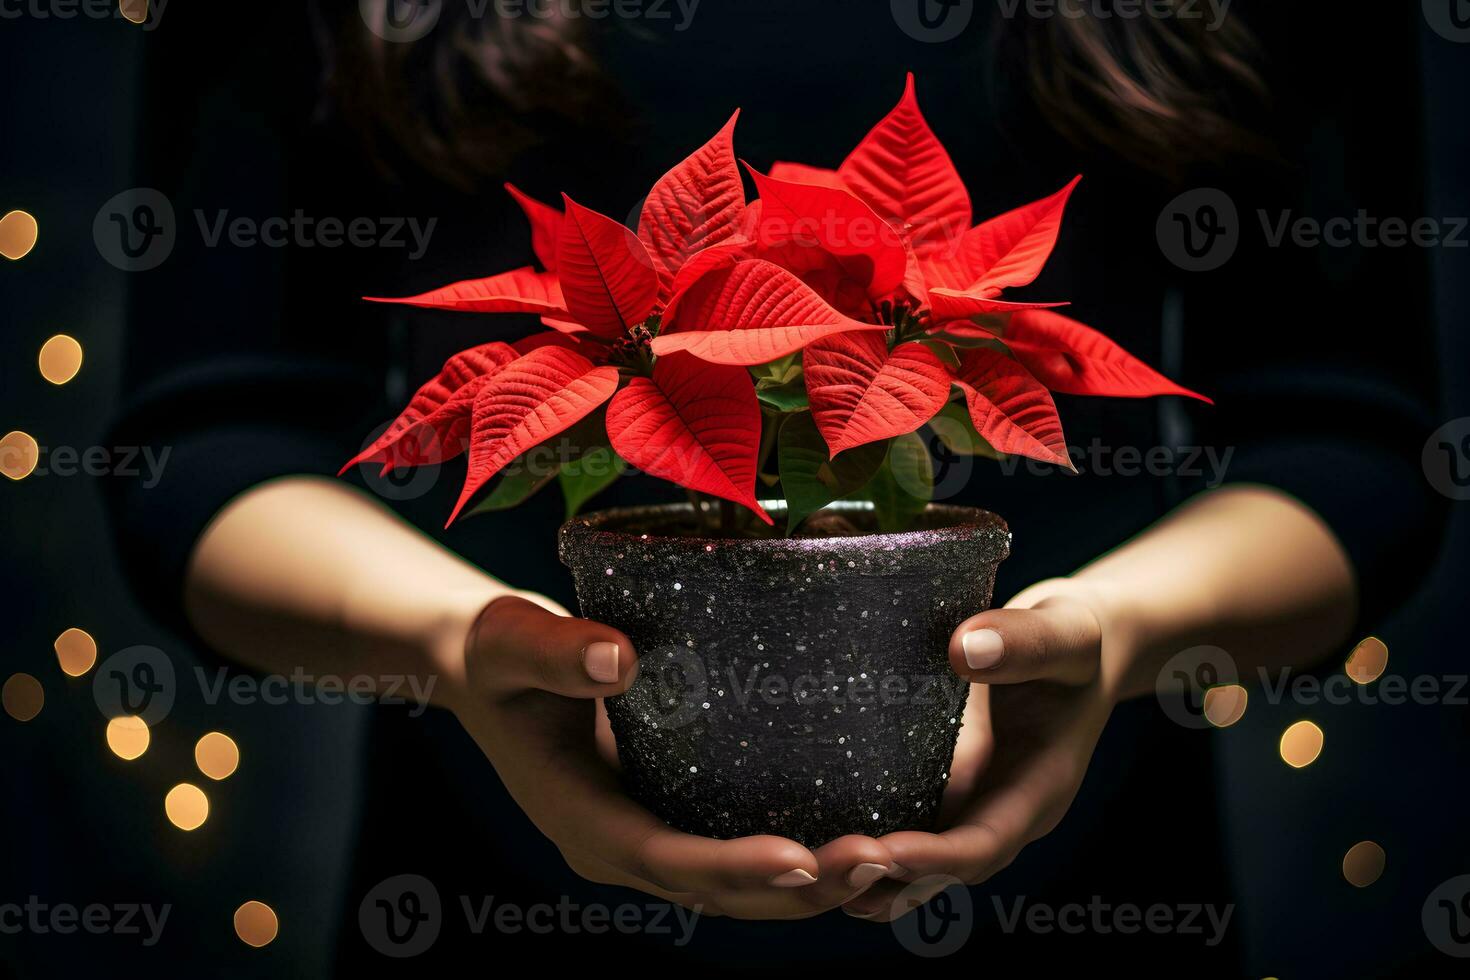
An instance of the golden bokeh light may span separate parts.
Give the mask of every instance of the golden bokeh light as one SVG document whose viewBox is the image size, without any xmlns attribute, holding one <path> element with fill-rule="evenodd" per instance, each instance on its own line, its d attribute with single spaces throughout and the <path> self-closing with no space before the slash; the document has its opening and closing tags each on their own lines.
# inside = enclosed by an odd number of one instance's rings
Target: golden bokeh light
<svg viewBox="0 0 1470 980">
<path fill-rule="evenodd" d="M 146 21 L 148 14 L 148 0 L 119 0 L 119 7 L 121 14 L 125 19 L 134 24 L 142 24 Z"/>
<path fill-rule="evenodd" d="M 1281 738 L 1279 748 L 1282 759 L 1293 768 L 1303 768 L 1316 761 L 1323 748 L 1324 734 L 1321 728 L 1311 721 L 1299 721 L 1287 728 Z"/>
<path fill-rule="evenodd" d="M 1211 688 L 1206 692 L 1203 704 L 1203 715 L 1210 724 L 1218 728 L 1227 728 L 1238 722 L 1244 715 L 1248 702 L 1248 692 L 1243 686 L 1233 684 Z"/>
<path fill-rule="evenodd" d="M 47 381 L 55 385 L 64 385 L 73 379 L 79 372 L 83 362 L 83 350 L 81 344 L 74 338 L 65 334 L 57 334 L 48 339 L 42 346 L 39 353 L 38 364 L 40 372 Z"/>
<path fill-rule="evenodd" d="M 68 676 L 79 677 L 86 673 L 95 665 L 97 657 L 97 648 L 94 638 L 84 630 L 73 627 L 66 630 L 57 637 L 53 645 L 61 668 Z"/>
<path fill-rule="evenodd" d="M 1342 867 L 1344 876 L 1349 883 L 1359 888 L 1367 887 L 1377 881 L 1382 875 L 1386 862 L 1386 854 L 1380 845 L 1372 841 L 1361 841 L 1350 848 L 1344 857 Z"/>
<path fill-rule="evenodd" d="M 17 721 L 26 722 L 31 720 L 39 714 L 44 704 L 44 692 L 39 681 L 34 677 L 25 673 L 15 673 L 8 678 L 0 691 L 0 699 L 6 713 Z"/>
<path fill-rule="evenodd" d="M 1345 666 L 1345 671 L 1352 680 L 1361 685 L 1366 685 L 1380 678 L 1386 669 L 1388 658 L 1388 649 L 1385 643 L 1375 636 L 1370 636 L 1359 643 L 1348 657 Z"/>
<path fill-rule="evenodd" d="M 14 430 L 0 437 L 0 472 L 13 481 L 19 481 L 30 475 L 35 469 L 39 459 L 39 448 L 35 439 L 25 432 Z"/>
<path fill-rule="evenodd" d="M 169 821 L 182 830 L 191 831 L 203 825 L 209 815 L 209 801 L 201 789 L 189 783 L 180 783 L 172 788 L 168 793 L 165 800 L 165 810 Z"/>
<path fill-rule="evenodd" d="M 237 744 L 229 736 L 219 732 L 210 732 L 199 739 L 195 748 L 195 758 L 197 766 L 203 774 L 216 781 L 225 779 L 236 771 L 239 763 L 239 750 Z"/>
<path fill-rule="evenodd" d="M 247 945 L 258 948 L 267 945 L 277 937 L 279 925 L 277 915 L 271 907 L 261 902 L 252 900 L 244 903 L 235 911 L 233 921 L 237 936 Z"/>
<path fill-rule="evenodd" d="M 36 244 L 38 236 L 38 224 L 35 218 L 25 211 L 13 210 L 0 217 L 0 254 L 11 260 L 19 260 L 29 253 Z"/>
<path fill-rule="evenodd" d="M 106 739 L 108 746 L 115 755 L 124 760 L 131 761 L 141 757 L 148 749 L 150 742 L 150 732 L 145 722 L 140 717 L 127 715 L 110 718 L 106 730 Z"/>
</svg>

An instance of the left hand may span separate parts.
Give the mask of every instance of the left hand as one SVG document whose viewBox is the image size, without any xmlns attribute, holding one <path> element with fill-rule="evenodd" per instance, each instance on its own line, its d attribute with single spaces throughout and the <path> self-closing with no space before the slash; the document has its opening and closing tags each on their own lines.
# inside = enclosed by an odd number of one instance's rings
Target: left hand
<svg viewBox="0 0 1470 980">
<path fill-rule="evenodd" d="M 988 611 L 963 622 L 951 638 L 949 653 L 952 668 L 972 685 L 940 815 L 940 832 L 901 831 L 879 838 L 904 873 L 878 883 L 843 906 L 849 915 L 886 923 L 915 909 L 957 879 L 973 886 L 1008 866 L 1025 846 L 1050 832 L 1061 820 L 1075 796 L 1116 699 L 1113 671 L 1104 669 L 1104 646 L 1116 647 L 1122 640 L 1109 626 L 1107 608 L 1095 590 L 1071 578 L 1042 582 L 1017 596 L 1004 609 Z M 941 876 L 916 889 L 906 886 L 931 876 Z"/>
</svg>

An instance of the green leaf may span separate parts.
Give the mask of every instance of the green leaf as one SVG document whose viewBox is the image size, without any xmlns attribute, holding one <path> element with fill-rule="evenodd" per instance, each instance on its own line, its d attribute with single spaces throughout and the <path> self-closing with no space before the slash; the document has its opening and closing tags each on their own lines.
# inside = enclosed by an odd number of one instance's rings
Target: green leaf
<svg viewBox="0 0 1470 980">
<path fill-rule="evenodd" d="M 801 364 L 794 353 L 772 363 L 751 368 L 757 395 L 763 405 L 783 413 L 809 410 L 809 403 Z"/>
<path fill-rule="evenodd" d="M 785 385 L 762 388 L 759 382 L 756 388 L 757 396 L 761 403 L 780 412 L 787 413 L 807 411 L 809 407 L 808 395 L 803 379 L 799 377 L 796 381 Z"/>
<path fill-rule="evenodd" d="M 933 474 L 932 461 L 922 438 L 914 432 L 894 439 L 880 468 L 869 484 L 867 494 L 873 503 L 879 531 L 889 533 L 907 530 L 922 513 L 933 496 Z"/>
<path fill-rule="evenodd" d="M 965 405 L 957 402 L 950 402 L 927 424 L 950 452 L 966 456 L 982 456 L 999 460 L 1002 456 L 978 432 Z"/>
<path fill-rule="evenodd" d="M 609 447 L 599 447 L 589 451 L 579 459 L 567 463 L 562 466 L 558 475 L 558 479 L 566 504 L 566 519 L 574 517 L 584 504 L 617 480 L 626 469 L 627 463 Z"/>
<path fill-rule="evenodd" d="M 504 468 L 493 490 L 465 516 L 470 516 L 509 509 L 522 503 L 534 495 L 557 477 L 561 464 L 543 457 L 533 458 L 535 454 L 526 454 L 513 461 Z"/>
<path fill-rule="evenodd" d="M 960 366 L 960 359 L 951 343 L 935 338 L 925 338 L 919 342 L 927 347 L 948 367 L 953 371 L 958 371 Z"/>
<path fill-rule="evenodd" d="M 840 454 L 836 460 L 830 459 L 828 447 L 809 412 L 788 416 L 782 425 L 778 440 L 778 462 L 782 486 L 788 506 L 788 534 L 794 531 L 807 517 L 836 500 L 854 493 L 870 480 L 881 465 L 887 451 L 887 441 L 882 441 L 854 448 Z"/>
</svg>

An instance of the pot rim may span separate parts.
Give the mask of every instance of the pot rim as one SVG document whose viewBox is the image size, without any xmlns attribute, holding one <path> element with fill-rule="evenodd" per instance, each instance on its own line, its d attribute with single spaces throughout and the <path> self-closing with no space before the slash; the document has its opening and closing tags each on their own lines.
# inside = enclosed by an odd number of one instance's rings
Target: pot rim
<svg viewBox="0 0 1470 980">
<path fill-rule="evenodd" d="M 748 552 L 867 552 L 915 548 L 944 543 L 968 542 L 999 539 L 1001 558 L 1008 556 L 1011 533 L 1004 519 L 982 508 L 930 503 L 924 514 L 949 519 L 941 526 L 899 532 L 830 537 L 737 538 L 677 535 L 617 530 L 618 526 L 644 519 L 675 515 L 692 515 L 695 505 L 687 502 L 611 508 L 580 515 L 564 523 L 559 531 L 563 546 L 575 543 L 590 547 L 657 547 L 685 549 L 695 545 L 709 551 L 737 549 Z M 823 509 L 840 513 L 871 513 L 873 504 L 862 501 L 838 501 Z M 786 511 L 785 501 L 761 501 L 761 505 L 776 519 Z"/>
</svg>

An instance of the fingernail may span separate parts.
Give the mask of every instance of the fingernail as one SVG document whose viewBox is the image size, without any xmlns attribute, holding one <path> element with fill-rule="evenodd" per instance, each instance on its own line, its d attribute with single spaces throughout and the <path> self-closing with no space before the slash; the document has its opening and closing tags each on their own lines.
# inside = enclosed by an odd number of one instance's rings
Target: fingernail
<svg viewBox="0 0 1470 980">
<path fill-rule="evenodd" d="M 1004 643 L 1000 634 L 995 630 L 986 628 L 969 632 L 962 637 L 962 646 L 966 662 L 971 669 L 988 669 L 998 664 L 1004 656 Z"/>
<path fill-rule="evenodd" d="M 599 683 L 612 683 L 618 680 L 619 647 L 617 643 L 600 641 L 588 645 L 583 651 L 582 657 L 584 668 L 591 679 Z"/>
<path fill-rule="evenodd" d="M 868 912 L 861 912 L 855 909 L 844 906 L 842 908 L 845 914 L 859 919 L 870 920 L 880 914 L 881 909 Z"/>
<path fill-rule="evenodd" d="M 816 882 L 817 878 L 805 870 L 798 868 L 772 877 L 768 880 L 769 884 L 775 887 L 788 888 L 802 887 Z"/>
<path fill-rule="evenodd" d="M 847 880 L 849 886 L 855 889 L 864 888 L 889 874 L 889 868 L 885 865 L 874 863 L 864 863 L 856 866 L 850 871 Z"/>
<path fill-rule="evenodd" d="M 894 863 L 887 872 L 887 876 L 893 878 L 900 878 L 909 873 L 908 869 L 896 863 Z"/>
</svg>

